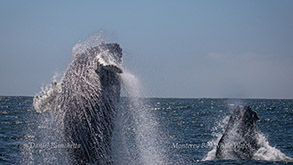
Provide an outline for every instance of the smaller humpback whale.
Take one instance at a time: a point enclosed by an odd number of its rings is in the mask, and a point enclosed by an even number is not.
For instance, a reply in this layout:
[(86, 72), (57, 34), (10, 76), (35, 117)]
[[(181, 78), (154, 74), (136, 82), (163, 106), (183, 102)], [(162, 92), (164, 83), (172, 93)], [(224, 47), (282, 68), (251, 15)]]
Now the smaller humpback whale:
[(260, 147), (257, 142), (257, 132), (256, 121), (259, 120), (258, 116), (256, 112), (252, 110), (250, 106), (243, 107), (237, 107), (234, 111), (230, 118), (226, 129), (217, 146), (216, 153), (216, 159), (220, 160), (229, 159), (237, 160), (252, 159), (254, 154)]

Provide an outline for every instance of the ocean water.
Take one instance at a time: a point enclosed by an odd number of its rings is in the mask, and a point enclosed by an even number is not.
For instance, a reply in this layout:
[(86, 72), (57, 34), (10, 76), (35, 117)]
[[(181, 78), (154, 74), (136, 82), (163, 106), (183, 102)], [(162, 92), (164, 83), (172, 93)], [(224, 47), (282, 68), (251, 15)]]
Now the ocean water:
[[(154, 135), (161, 139), (164, 143), (162, 150), (164, 150), (164, 164), (213, 164), (217, 163), (226, 164), (263, 164), (267, 163), (280, 164), (289, 164), (293, 162), (284, 161), (286, 157), (293, 157), (293, 100), (242, 99), (215, 99), (201, 98), (197, 99), (155, 98), (144, 98), (143, 101), (147, 110), (154, 118), (158, 127), (157, 132), (150, 132), (153, 134), (160, 134), (160, 136)], [(61, 139), (58, 139), (58, 133), (54, 128), (54, 123), (50, 122), (50, 111), (38, 115), (33, 108), (33, 97), (14, 97), (0, 96), (0, 164), (68, 164), (66, 157), (66, 147), (58, 145)], [(227, 123), (227, 119), (237, 105), (247, 105), (251, 106), (253, 110), (257, 112), (260, 119), (257, 123), (258, 129), (263, 138), (262, 142), (266, 148), (258, 154), (258, 160), (226, 160), (224, 161), (212, 160), (213, 150)], [(137, 142), (129, 130), (127, 142), (135, 147)], [(128, 99), (123, 97), (121, 100), (120, 111), (129, 108), (127, 105)], [(118, 155), (116, 163), (119, 163), (119, 159), (123, 156), (123, 152)], [(133, 155), (130, 159), (139, 155)], [(114, 148), (115, 151), (121, 148)]]

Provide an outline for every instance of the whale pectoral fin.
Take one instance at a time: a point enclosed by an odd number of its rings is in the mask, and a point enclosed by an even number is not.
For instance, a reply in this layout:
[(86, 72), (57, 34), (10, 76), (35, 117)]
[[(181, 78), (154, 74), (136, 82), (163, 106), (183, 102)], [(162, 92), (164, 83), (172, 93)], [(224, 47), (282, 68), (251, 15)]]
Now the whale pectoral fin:
[(224, 143), (224, 139), (225, 135), (223, 135), (218, 143), (216, 150), (216, 156), (215, 154), (216, 159), (223, 159), (223, 148), (225, 144)]
[(42, 90), (40, 94), (34, 97), (33, 102), (34, 102), (33, 106), (37, 113), (43, 113), (51, 109), (55, 106), (54, 101), (55, 100), (59, 90), (58, 84), (59, 85), (56, 81), (53, 81), (52, 84), (51, 88), (44, 90)]

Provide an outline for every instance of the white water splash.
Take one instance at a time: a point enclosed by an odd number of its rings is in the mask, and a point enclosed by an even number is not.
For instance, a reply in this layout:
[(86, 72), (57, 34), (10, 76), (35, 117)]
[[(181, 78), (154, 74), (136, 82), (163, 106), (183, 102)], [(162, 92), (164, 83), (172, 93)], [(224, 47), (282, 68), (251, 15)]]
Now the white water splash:
[(89, 35), (88, 39), (84, 41), (80, 41), (76, 44), (73, 46), (72, 51), (72, 55), (75, 56), (75, 55), (84, 53), (87, 49), (98, 45), (100, 43), (104, 41), (105, 41), (105, 36), (103, 31), (99, 31), (99, 32), (91, 34), (92, 35)]
[(258, 142), (261, 147), (260, 147), (254, 155), (253, 158), (254, 160), (258, 160), (275, 161), (293, 161), (293, 158), (291, 158), (287, 156), (279, 150), (277, 148), (270, 146), (268, 141), (264, 134), (263, 135), (260, 131), (258, 134)]
[[(147, 103), (141, 99), (141, 84), (136, 76), (132, 74), (125, 69), (123, 69), (123, 74), (121, 75), (122, 83), (123, 89), (124, 87), (125, 94), (129, 100), (126, 110), (125, 108), (123, 113), (127, 115), (126, 120), (131, 120), (129, 127), (125, 128), (125, 124), (120, 124), (125, 122), (125, 115), (123, 122), (123, 117), (121, 118), (122, 115), (118, 115), (120, 117), (118, 125), (116, 125), (120, 131), (119, 135), (120, 145), (116, 145), (120, 151), (117, 156), (115, 164), (146, 164), (144, 165), (166, 164), (165, 147), (162, 141), (162, 137), (159, 131), (159, 124), (156, 119), (151, 113)], [(131, 136), (134, 136), (135, 139), (129, 140), (129, 132), (130, 132)], [(123, 132), (123, 129), (125, 129), (127, 133)], [(134, 140), (135, 144), (129, 144), (134, 142)], [(131, 129), (132, 131), (128, 130)], [(117, 147), (116, 150), (117, 153)]]

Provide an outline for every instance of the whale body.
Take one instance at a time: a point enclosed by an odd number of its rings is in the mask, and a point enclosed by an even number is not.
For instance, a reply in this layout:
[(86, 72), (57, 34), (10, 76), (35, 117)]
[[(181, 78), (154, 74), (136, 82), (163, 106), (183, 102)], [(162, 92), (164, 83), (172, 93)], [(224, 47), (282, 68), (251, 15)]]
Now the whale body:
[(257, 132), (256, 121), (259, 120), (257, 113), (251, 109), (248, 105), (244, 107), (237, 107), (234, 111), (230, 118), (227, 126), (223, 135), (218, 143), (216, 151), (216, 159), (221, 160), (228, 159), (239, 160), (243, 160), (252, 159), (254, 154), (260, 147), (257, 140)]
[(120, 95), (120, 78), (119, 74), (122, 73), (121, 65), (122, 50), (118, 44), (114, 43), (105, 43), (101, 42), (98, 46), (89, 48), (85, 52), (76, 55), (73, 61), (65, 73), (60, 83), (54, 82), (51, 89), (42, 96), (39, 96), (34, 99), (34, 106), (37, 112), (43, 112), (50, 108), (56, 110), (58, 123), (60, 121), (65, 143), (75, 147), (68, 147), (69, 157), (72, 164), (112, 164), (111, 142), (113, 127), (113, 119), (116, 113), (116, 107), (119, 101)]

